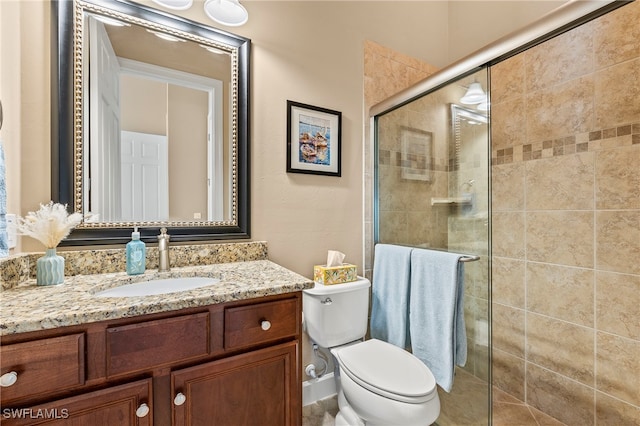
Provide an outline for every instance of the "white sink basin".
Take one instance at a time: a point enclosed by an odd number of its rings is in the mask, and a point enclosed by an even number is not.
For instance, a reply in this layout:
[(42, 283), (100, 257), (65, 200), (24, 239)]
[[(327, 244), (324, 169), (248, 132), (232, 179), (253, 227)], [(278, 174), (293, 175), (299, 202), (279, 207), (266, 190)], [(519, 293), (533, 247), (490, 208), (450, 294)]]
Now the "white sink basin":
[(157, 279), (119, 286), (104, 290), (95, 294), (98, 297), (131, 297), (155, 295), (186, 291), (219, 283), (220, 279), (207, 277), (181, 277), (177, 278)]

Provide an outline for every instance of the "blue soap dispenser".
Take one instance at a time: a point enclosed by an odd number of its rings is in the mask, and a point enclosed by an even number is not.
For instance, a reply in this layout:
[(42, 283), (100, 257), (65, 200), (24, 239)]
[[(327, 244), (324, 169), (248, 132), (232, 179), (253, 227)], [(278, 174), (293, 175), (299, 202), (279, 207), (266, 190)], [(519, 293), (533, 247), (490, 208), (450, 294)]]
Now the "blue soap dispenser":
[(146, 267), (146, 247), (144, 242), (140, 240), (140, 233), (136, 226), (131, 236), (132, 240), (126, 244), (126, 271), (128, 275), (133, 275), (144, 274)]

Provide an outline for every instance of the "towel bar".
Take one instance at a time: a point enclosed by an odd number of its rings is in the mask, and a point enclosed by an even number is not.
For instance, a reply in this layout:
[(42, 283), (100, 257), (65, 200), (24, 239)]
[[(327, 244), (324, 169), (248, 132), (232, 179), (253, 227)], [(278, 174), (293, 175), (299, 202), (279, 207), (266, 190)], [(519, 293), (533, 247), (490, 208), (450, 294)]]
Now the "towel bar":
[[(459, 260), (459, 262), (471, 262), (480, 260), (480, 256), (472, 255), (462, 255)], [(425, 249), (422, 247), (417, 247), (409, 245), (397, 244), (399, 245), (412, 248), (418, 248)]]
[(471, 262), (476, 261), (480, 259), (480, 257), (478, 256), (464, 255), (466, 256), (462, 256), (459, 260), (461, 262)]

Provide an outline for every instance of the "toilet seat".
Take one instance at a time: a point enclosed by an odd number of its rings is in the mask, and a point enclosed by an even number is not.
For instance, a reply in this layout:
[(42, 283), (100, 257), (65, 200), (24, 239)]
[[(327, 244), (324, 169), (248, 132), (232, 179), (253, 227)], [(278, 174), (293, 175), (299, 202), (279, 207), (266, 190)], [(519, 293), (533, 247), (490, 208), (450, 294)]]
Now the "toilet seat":
[(401, 402), (419, 404), (430, 400), (437, 395), (435, 378), (427, 366), (412, 354), (396, 346), (376, 339), (371, 339), (364, 342), (344, 347), (332, 349), (332, 353), (336, 356), (340, 364), (342, 372), (347, 375), (355, 382), (366, 389), (381, 396)]

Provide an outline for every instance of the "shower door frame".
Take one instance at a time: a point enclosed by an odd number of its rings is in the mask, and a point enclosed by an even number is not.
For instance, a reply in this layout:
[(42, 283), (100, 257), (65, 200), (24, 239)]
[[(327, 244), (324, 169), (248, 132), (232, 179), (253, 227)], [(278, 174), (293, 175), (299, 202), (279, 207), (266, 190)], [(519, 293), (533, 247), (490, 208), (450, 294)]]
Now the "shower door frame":
[[(378, 117), (390, 112), (443, 87), (454, 81), (465, 77), (486, 68), (489, 86), (491, 81), (490, 74), (492, 66), (550, 39), (608, 13), (636, 0), (610, 0), (606, 3), (596, 0), (572, 0), (527, 26), (502, 38), (467, 56), (428, 77), (414, 85), (371, 107), (369, 111), (369, 130), (371, 151), (373, 156), (373, 184), (371, 190), (373, 213), (371, 243), (373, 247), (378, 240), (379, 230), (378, 156), (377, 123)], [(492, 424), (492, 405), (491, 396), (492, 378), (491, 357), (489, 357), (488, 424)], [(491, 281), (491, 208), (489, 199), (488, 218), (488, 229), (489, 284)], [(489, 342), (491, 342), (491, 288), (489, 288), (489, 304), (488, 308), (489, 322)], [(489, 155), (489, 194), (491, 194), (491, 160)], [(489, 119), (489, 134), (488, 149), (491, 154), (491, 123)], [(367, 239), (367, 233), (365, 229), (365, 246)]]

